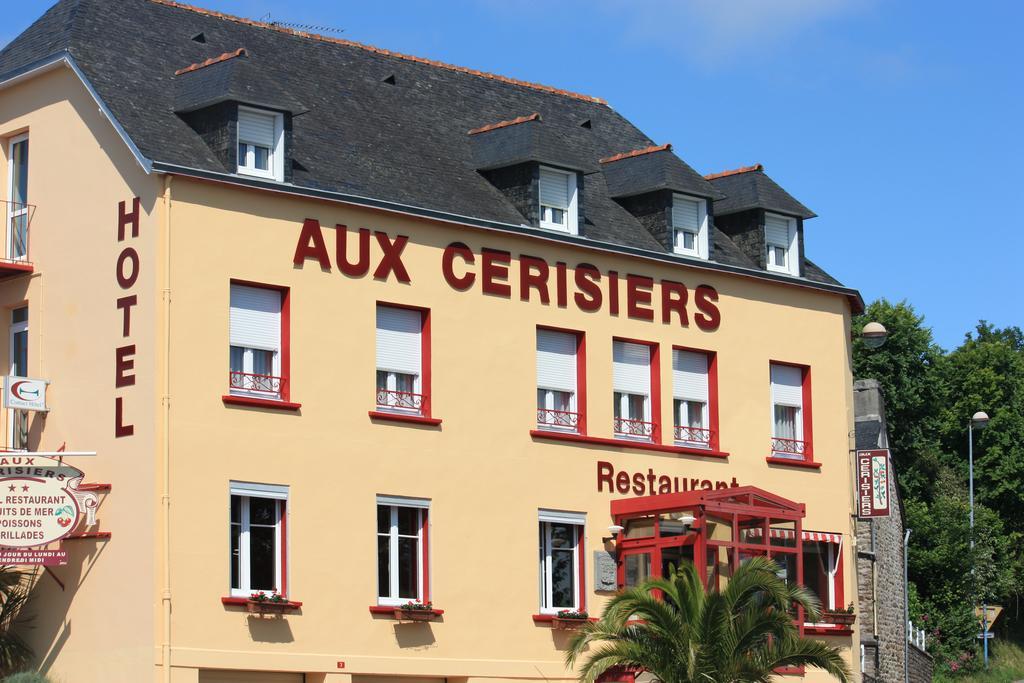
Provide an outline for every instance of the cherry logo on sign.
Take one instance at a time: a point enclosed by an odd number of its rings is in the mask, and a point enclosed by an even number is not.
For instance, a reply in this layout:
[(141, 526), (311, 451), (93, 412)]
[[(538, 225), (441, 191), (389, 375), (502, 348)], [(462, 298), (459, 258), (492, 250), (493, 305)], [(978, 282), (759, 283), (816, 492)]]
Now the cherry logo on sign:
[(32, 401), (38, 399), (40, 394), (38, 387), (27, 381), (17, 381), (11, 385), (11, 393), (20, 400)]

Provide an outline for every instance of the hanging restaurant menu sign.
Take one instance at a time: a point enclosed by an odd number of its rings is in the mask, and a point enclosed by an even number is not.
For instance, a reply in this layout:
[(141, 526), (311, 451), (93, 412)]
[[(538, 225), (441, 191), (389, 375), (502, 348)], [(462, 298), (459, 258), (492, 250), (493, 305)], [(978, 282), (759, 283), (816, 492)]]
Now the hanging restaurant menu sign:
[(76, 527), (83, 511), (89, 525), (95, 524), (95, 512), (99, 501), (95, 493), (78, 489), (84, 478), (84, 473), (57, 458), (27, 452), (0, 454), (0, 565), (51, 565), (67, 563), (66, 551), (45, 547), (68, 536)]
[(857, 516), (862, 519), (867, 518), (889, 516), (890, 512), (890, 468), (889, 451), (885, 448), (875, 450), (861, 450), (856, 453), (857, 470), (856, 468), (857, 486), (856, 496), (857, 504)]

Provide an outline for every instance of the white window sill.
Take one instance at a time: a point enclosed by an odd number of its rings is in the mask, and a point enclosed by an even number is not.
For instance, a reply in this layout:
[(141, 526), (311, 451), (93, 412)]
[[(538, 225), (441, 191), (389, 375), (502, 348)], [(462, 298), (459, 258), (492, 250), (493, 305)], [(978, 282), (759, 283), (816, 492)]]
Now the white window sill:
[(280, 182), (284, 180), (274, 173), (270, 171), (263, 171), (256, 169), (252, 169), (244, 167), (238, 167), (236, 173), (238, 175), (254, 177), (273, 180)]
[(695, 442), (689, 441), (675, 440), (674, 444), (681, 447), (700, 449), (710, 450), (710, 445), (705, 442)]

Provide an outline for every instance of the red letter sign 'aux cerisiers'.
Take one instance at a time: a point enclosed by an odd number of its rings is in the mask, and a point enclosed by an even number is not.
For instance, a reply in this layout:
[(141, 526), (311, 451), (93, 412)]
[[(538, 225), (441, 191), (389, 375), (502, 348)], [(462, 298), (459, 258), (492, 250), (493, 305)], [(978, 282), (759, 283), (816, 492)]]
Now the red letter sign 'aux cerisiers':
[[(138, 251), (131, 246), (126, 245), (119, 254), (116, 262), (115, 277), (118, 286), (123, 290), (131, 290), (137, 282), (140, 271), (140, 261)], [(119, 389), (136, 385), (136, 377), (134, 373), (136, 348), (135, 344), (124, 344), (115, 348), (115, 388)], [(128, 210), (124, 201), (119, 202), (117, 224), (117, 241), (121, 243), (138, 238), (140, 222), (140, 198), (135, 196), (132, 201), (132, 210)], [(138, 303), (138, 294), (127, 294), (116, 299), (115, 305), (122, 315), (121, 328), (122, 338), (129, 338), (131, 334), (132, 310)], [(119, 438), (133, 435), (135, 426), (126, 419), (124, 397), (119, 395), (115, 397), (115, 437)]]
[[(658, 280), (639, 274), (620, 275), (617, 271), (602, 272), (589, 263), (576, 263), (570, 277), (568, 264), (561, 262), (551, 263), (539, 257), (483, 247), (476, 253), (464, 243), (454, 241), (444, 249), (441, 258), (441, 273), (448, 285), (459, 291), (467, 291), (477, 286), (483, 294), (508, 299), (515, 293), (521, 301), (538, 300), (541, 304), (567, 308), (571, 301), (580, 311), (595, 312), (606, 306), (610, 315), (620, 315), (620, 289), (624, 280), (626, 316), (634, 319), (689, 326), (691, 318), (699, 330), (711, 332), (718, 329), (721, 322), (717, 291), (709, 285), (700, 284), (691, 293), (685, 284), (670, 280)], [(371, 231), (363, 228), (353, 232), (343, 225), (335, 225), (335, 266), (348, 277), (363, 277), (371, 272)], [(401, 234), (392, 238), (384, 231), (374, 231), (376, 262), (372, 274), (375, 279), (388, 281), (392, 276), (400, 283), (411, 283), (411, 277), (401, 257), (410, 238)], [(302, 225), (292, 262), (301, 267), (308, 260), (314, 260), (326, 272), (333, 268), (322, 227), (317, 219), (306, 219)]]

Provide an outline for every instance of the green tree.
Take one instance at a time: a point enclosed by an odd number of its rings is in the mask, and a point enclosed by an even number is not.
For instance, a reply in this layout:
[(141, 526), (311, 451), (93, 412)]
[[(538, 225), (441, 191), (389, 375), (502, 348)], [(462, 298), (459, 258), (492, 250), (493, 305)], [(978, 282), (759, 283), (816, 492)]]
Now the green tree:
[(585, 625), (573, 641), (565, 659), (571, 668), (587, 653), (579, 673), (581, 682), (592, 683), (607, 670), (618, 667), (641, 667), (665, 683), (719, 683), (775, 681), (774, 670), (784, 666), (808, 666), (823, 669), (843, 683), (851, 677), (839, 649), (821, 642), (801, 637), (794, 623), (793, 606), (800, 605), (812, 619), (819, 616), (818, 600), (805, 588), (791, 586), (778, 576), (779, 566), (767, 558), (755, 557), (741, 566), (722, 591), (707, 591), (694, 566), (686, 562), (668, 579), (651, 579), (612, 598), (598, 622)]
[[(892, 455), (898, 471), (903, 496), (928, 497), (941, 460), (937, 433), (938, 417), (937, 408), (942, 391), (935, 375), (935, 369), (942, 356), (942, 350), (934, 343), (930, 329), (924, 326), (924, 319), (905, 301), (893, 304), (883, 298), (870, 304), (863, 314), (853, 319), (853, 377), (877, 379), (881, 384), (886, 404), (886, 418)], [(882, 323), (888, 331), (886, 343), (878, 349), (867, 348), (858, 332), (870, 320)]]

